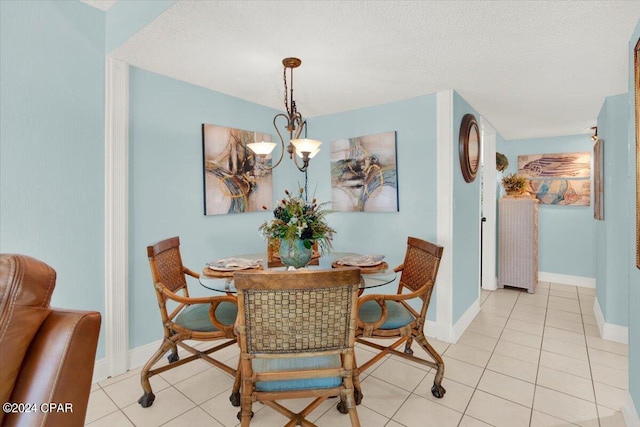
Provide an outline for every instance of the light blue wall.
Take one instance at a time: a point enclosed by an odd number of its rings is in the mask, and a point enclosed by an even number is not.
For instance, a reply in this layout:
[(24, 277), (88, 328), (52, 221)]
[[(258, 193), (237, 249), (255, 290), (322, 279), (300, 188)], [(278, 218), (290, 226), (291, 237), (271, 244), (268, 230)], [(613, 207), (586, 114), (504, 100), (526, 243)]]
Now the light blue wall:
[(479, 265), (480, 253), (480, 183), (479, 174), (473, 182), (469, 183), (465, 182), (461, 170), (458, 155), (458, 142), (460, 127), (464, 115), (468, 113), (474, 114), (478, 123), (481, 115), (475, 110), (458, 94), (454, 91), (453, 104), (453, 130), (454, 140), (450, 143), (454, 144), (453, 193), (453, 295), (452, 310), (454, 324), (478, 298), (480, 283)]
[[(192, 269), (200, 271), (206, 262), (234, 254), (265, 251), (265, 242), (258, 232), (258, 226), (270, 215), (267, 211), (232, 215), (204, 216), (203, 199), (202, 142), (201, 124), (206, 123), (270, 133), (274, 110), (140, 69), (131, 67), (130, 74), (130, 296), (130, 347), (134, 348), (161, 338), (160, 319), (153, 290), (146, 252), (146, 246), (159, 240), (176, 235), (181, 237), (183, 261)], [(189, 285), (192, 295), (207, 294), (195, 280)], [(275, 186), (279, 177), (287, 173), (287, 168), (283, 166), (276, 169)]]
[[(309, 177), (310, 189), (317, 184), (319, 200), (330, 200), (330, 141), (396, 130), (397, 134), (397, 159), (399, 198), (399, 212), (385, 213), (334, 212), (329, 217), (332, 224), (338, 231), (334, 239), (334, 246), (337, 250), (385, 254), (387, 261), (392, 268), (402, 262), (405, 254), (407, 237), (412, 236), (436, 242), (436, 95), (428, 95), (398, 102), (325, 116), (311, 119), (310, 136), (324, 141), (323, 149), (312, 161), (313, 178)], [(436, 307), (433, 302), (429, 309), (428, 318), (435, 321)], [(392, 291), (398, 285), (388, 285), (389, 289), (376, 289), (376, 293)], [(437, 287), (431, 301), (436, 302)]]
[(627, 302), (629, 293), (628, 272), (627, 265), (632, 261), (628, 249), (630, 236), (626, 228), (619, 225), (629, 223), (629, 192), (631, 191), (628, 170), (620, 165), (624, 165), (629, 157), (628, 148), (628, 133), (627, 124), (629, 120), (629, 98), (628, 93), (607, 98), (604, 104), (598, 119), (598, 133), (604, 144), (604, 197), (604, 221), (596, 221), (596, 268), (597, 298), (605, 320), (608, 323), (624, 326), (628, 326), (628, 311)]
[[(628, 265), (629, 275), (629, 341), (629, 391), (635, 405), (636, 411), (640, 412), (640, 309), (640, 269), (636, 268), (633, 257)], [(628, 122), (629, 148), (628, 164), (631, 178), (635, 176), (636, 172), (634, 160), (638, 158), (638, 154), (635, 149), (635, 126), (640, 126), (640, 123), (636, 124), (632, 118)], [(635, 210), (637, 193), (633, 191), (633, 186), (629, 193), (630, 211), (630, 216), (627, 229), (630, 236), (629, 253), (635, 254)], [(629, 48), (629, 94), (635, 94), (634, 81), (633, 51), (637, 42), (640, 38), (640, 20), (639, 20), (630, 41)]]
[[(539, 205), (539, 271), (549, 273), (590, 278), (596, 278), (595, 257), (595, 226), (593, 218), (593, 206), (584, 207), (549, 205)], [(515, 140), (509, 140), (498, 146), (498, 151), (506, 155), (509, 161), (509, 167), (504, 173), (517, 172), (517, 155), (528, 154), (555, 153), (587, 151), (592, 152), (593, 142), (588, 134), (568, 136)]]
[[(105, 17), (103, 12), (79, 2), (20, 1), (0, 1), (0, 10), (0, 137), (0, 252), (28, 254), (44, 261), (57, 270), (57, 284), (51, 305), (69, 308), (104, 311), (104, 45)], [(101, 333), (97, 358), (104, 357), (104, 341)]]
[[(108, 14), (78, 2), (0, 1), (0, 186), (0, 251), (27, 253), (46, 261), (58, 271), (58, 285), (53, 298), (53, 305), (104, 311), (104, 46), (116, 47), (117, 8)], [(243, 250), (262, 251), (265, 243), (256, 228), (270, 213), (207, 217), (202, 216), (201, 122), (272, 132), (271, 119), (276, 111), (133, 68), (131, 75), (131, 341), (131, 348), (156, 340), (158, 316), (144, 249), (149, 243), (174, 234), (182, 236), (184, 261), (197, 270), (206, 261)], [(435, 97), (427, 96), (382, 106), (310, 119), (310, 135), (326, 141), (388, 130), (398, 130), (398, 158), (401, 212), (394, 214), (333, 213), (329, 218), (339, 231), (335, 240), (337, 250), (358, 250), (365, 245), (373, 252), (383, 252), (392, 266), (401, 260), (407, 235), (436, 240), (435, 162)], [(541, 250), (541, 271), (595, 277), (595, 229), (586, 219), (592, 217), (592, 208), (542, 207), (541, 243), (562, 232), (585, 237), (573, 247), (549, 245)], [(454, 253), (454, 321), (473, 303), (477, 279), (458, 270), (476, 261), (470, 245), (476, 248), (474, 230), (465, 230), (478, 220), (472, 185), (455, 182), (454, 238), (459, 249), (470, 253)], [(640, 408), (640, 310), (640, 273), (632, 259), (628, 262), (630, 391), (636, 407)], [(584, 136), (498, 142), (499, 151), (506, 153), (514, 171), (518, 155), (540, 147), (539, 153), (590, 149), (590, 141)], [(312, 190), (316, 182), (319, 200), (329, 199), (327, 148), (313, 160), (308, 179)], [(302, 181), (303, 176), (286, 161), (273, 175), (276, 195)], [(629, 189), (629, 219), (614, 230), (629, 234), (629, 254), (635, 251), (634, 188)], [(629, 174), (635, 176), (634, 124), (628, 120)], [(640, 21), (629, 45), (629, 88), (633, 89), (632, 49), (640, 35)], [(455, 101), (454, 135), (467, 104), (456, 94)], [(107, 42), (107, 21), (110, 15), (113, 31)], [(98, 349), (98, 358), (105, 357), (102, 337)], [(191, 284), (195, 294), (201, 293), (198, 284)], [(617, 109), (615, 98), (607, 108)], [(366, 214), (366, 221), (353, 220)], [(436, 315), (433, 305), (429, 317)], [(456, 179), (463, 180), (456, 169)]]
[[(264, 251), (265, 243), (256, 228), (272, 214), (264, 212), (204, 217), (203, 211), (201, 122), (273, 133), (272, 120), (276, 111), (202, 88), (132, 67), (130, 77), (131, 141), (130, 308), (130, 346), (134, 348), (158, 339), (160, 330), (149, 326), (160, 321), (154, 297), (145, 249), (147, 245), (163, 238), (175, 235), (180, 235), (184, 262), (197, 271), (205, 262), (232, 254)], [(312, 159), (308, 177), (309, 192), (321, 202), (330, 200), (330, 142), (339, 139), (396, 130), (400, 189), (400, 213), (331, 213), (328, 218), (332, 226), (338, 230), (333, 242), (335, 250), (383, 253), (391, 267), (402, 263), (408, 235), (436, 241), (435, 95), (431, 95), (371, 108), (309, 119), (309, 136), (324, 141), (323, 149)], [(293, 190), (304, 183), (304, 175), (295, 169), (287, 156), (274, 172), (274, 198), (279, 198), (285, 189)], [(193, 294), (207, 294), (196, 282), (190, 285)], [(435, 304), (428, 314), (435, 319)]]
[(151, 0), (143, 1), (121, 0), (114, 3), (106, 13), (106, 26), (105, 49), (106, 53), (110, 53), (149, 23), (155, 19), (178, 0)]

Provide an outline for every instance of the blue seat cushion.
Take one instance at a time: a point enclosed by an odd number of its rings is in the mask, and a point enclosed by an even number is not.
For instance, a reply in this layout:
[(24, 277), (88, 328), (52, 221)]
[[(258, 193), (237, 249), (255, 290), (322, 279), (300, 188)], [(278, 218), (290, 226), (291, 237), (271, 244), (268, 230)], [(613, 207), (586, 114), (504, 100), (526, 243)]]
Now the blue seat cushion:
[[(219, 331), (211, 322), (209, 316), (209, 312), (210, 304), (194, 304), (183, 309), (176, 318), (175, 323), (185, 328), (201, 332), (208, 332)], [(216, 317), (222, 324), (231, 325), (235, 322), (237, 314), (237, 306), (233, 303), (224, 301), (217, 306), (216, 311)]]
[[(404, 307), (401, 303), (394, 301), (386, 301), (387, 311), (388, 312), (387, 319), (379, 329), (388, 330), (400, 328), (410, 323), (415, 319), (411, 312)], [(363, 322), (372, 323), (378, 320), (382, 313), (382, 309), (376, 301), (371, 300), (366, 302), (360, 306), (359, 315)]]
[[(339, 368), (341, 365), (340, 355), (335, 355), (293, 358), (270, 359), (258, 358), (252, 359), (252, 369), (257, 373), (266, 372), (313, 369), (332, 368)], [(274, 391), (282, 391), (308, 389), (317, 389), (337, 387), (342, 383), (342, 377), (330, 377), (326, 378), (320, 378), (289, 380), (261, 381), (256, 383), (256, 390), (269, 392)]]

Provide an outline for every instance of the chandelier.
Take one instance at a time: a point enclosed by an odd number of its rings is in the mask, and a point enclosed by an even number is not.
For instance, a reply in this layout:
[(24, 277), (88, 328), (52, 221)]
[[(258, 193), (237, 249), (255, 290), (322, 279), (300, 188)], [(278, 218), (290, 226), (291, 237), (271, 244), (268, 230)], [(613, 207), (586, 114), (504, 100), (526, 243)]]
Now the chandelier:
[[(321, 141), (306, 138), (306, 134), (307, 122), (297, 110), (295, 101), (293, 98), (293, 70), (301, 65), (301, 59), (290, 57), (282, 60), (284, 68), (283, 74), (284, 88), (284, 101), (286, 113), (278, 113), (272, 121), (278, 135), (281, 148), (280, 156), (277, 162), (271, 166), (261, 166), (268, 171), (278, 166), (282, 160), (285, 149), (285, 145), (283, 137), (278, 126), (278, 120), (282, 123), (289, 134), (289, 143), (286, 148), (286, 150), (298, 169), (302, 172), (306, 171), (309, 165), (309, 160), (315, 156), (320, 150)], [(264, 163), (264, 159), (271, 153), (278, 143), (262, 141), (246, 144)], [(297, 157), (302, 158), (302, 166), (299, 165)], [(304, 129), (305, 134), (304, 138), (300, 138)], [(289, 79), (287, 79), (287, 71), (289, 71)]]

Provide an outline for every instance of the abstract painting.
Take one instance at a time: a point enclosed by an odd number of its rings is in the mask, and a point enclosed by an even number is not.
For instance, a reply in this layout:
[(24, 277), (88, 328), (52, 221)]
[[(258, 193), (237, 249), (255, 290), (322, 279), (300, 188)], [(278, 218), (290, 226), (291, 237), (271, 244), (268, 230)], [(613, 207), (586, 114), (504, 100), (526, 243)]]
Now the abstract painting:
[(635, 100), (635, 153), (636, 157), (635, 161), (636, 177), (636, 196), (636, 219), (635, 223), (636, 227), (636, 267), (640, 270), (640, 39), (639, 37), (634, 49), (634, 82)]
[(331, 143), (331, 151), (330, 155), (332, 188), (332, 210), (337, 211), (364, 212), (395, 212), (399, 211), (398, 198), (396, 152), (396, 131), (338, 140)]
[(533, 154), (518, 156), (518, 174), (529, 179), (529, 192), (536, 195), (541, 204), (557, 205), (590, 206), (591, 166), (591, 152), (572, 152), (570, 153)]
[(529, 187), (528, 191), (535, 195), (541, 204), (557, 205), (590, 206), (590, 194), (591, 180), (552, 179), (547, 180), (529, 180)]
[(271, 164), (270, 155), (265, 159), (257, 159), (254, 153), (246, 145), (258, 141), (271, 141), (271, 135), (262, 133), (208, 124), (202, 124), (203, 158), (204, 202), (204, 215), (212, 215), (262, 211), (262, 205), (270, 209), (272, 204), (272, 173), (268, 168)]
[(574, 178), (590, 178), (591, 171), (590, 168), (591, 161), (590, 156), (590, 152), (577, 152), (573, 153), (562, 153), (544, 154), (518, 155), (518, 174), (531, 179), (565, 178), (569, 179)]

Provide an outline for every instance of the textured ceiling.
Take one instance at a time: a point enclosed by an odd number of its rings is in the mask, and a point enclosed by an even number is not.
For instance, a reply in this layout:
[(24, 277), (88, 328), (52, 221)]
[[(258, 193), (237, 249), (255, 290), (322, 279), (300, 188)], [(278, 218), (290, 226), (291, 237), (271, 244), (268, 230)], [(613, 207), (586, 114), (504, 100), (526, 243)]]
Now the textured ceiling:
[(306, 117), (314, 117), (454, 89), (489, 120), (506, 139), (513, 139), (587, 133), (594, 124), (605, 97), (628, 92), (628, 43), (640, 15), (640, 1), (622, 1), (179, 1), (116, 50), (112, 55), (135, 66), (267, 106), (283, 109), (282, 58), (294, 55), (302, 59), (302, 66), (295, 71), (295, 98), (300, 112)]

